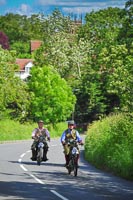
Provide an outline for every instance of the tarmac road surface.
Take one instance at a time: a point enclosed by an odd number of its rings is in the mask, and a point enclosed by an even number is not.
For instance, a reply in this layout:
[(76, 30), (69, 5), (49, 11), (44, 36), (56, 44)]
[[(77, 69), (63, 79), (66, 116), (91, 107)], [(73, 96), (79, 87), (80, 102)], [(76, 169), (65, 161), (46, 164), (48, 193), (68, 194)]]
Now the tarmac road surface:
[(97, 169), (86, 162), (83, 157), (84, 151), (83, 147), (81, 147), (81, 152), (79, 164), (78, 175), (77, 177), (74, 177), (73, 172), (70, 176), (64, 166), (65, 159), (64, 161), (63, 149), (60, 143), (60, 139), (52, 139), (49, 145), (48, 158), (50, 159), (46, 162), (43, 162), (40, 166), (36, 165), (36, 161), (30, 161), (31, 154), (30, 147), (33, 141), (25, 141), (10, 143), (0, 144), (0, 200), (14, 200), (18, 199), (35, 200), (133, 200), (133, 182), (122, 179), (118, 177), (113, 176), (112, 174), (103, 172)]

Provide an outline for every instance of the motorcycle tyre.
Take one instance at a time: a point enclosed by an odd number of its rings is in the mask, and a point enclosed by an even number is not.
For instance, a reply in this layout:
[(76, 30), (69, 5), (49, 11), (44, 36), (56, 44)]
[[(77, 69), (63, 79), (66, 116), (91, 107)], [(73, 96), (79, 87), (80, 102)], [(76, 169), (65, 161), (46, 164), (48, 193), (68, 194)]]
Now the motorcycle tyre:
[(68, 172), (69, 176), (70, 175), (72, 171), (72, 163), (73, 165), (72, 160), (70, 160), (69, 163), (68, 168), (67, 166)]
[(71, 172), (71, 167), (69, 165), (68, 169), (68, 173), (70, 176)]
[(43, 156), (43, 148), (41, 148), (38, 150), (37, 159), (37, 164), (40, 166)]
[(77, 176), (78, 168), (76, 163), (75, 162), (73, 168), (74, 166), (74, 176), (76, 177)]

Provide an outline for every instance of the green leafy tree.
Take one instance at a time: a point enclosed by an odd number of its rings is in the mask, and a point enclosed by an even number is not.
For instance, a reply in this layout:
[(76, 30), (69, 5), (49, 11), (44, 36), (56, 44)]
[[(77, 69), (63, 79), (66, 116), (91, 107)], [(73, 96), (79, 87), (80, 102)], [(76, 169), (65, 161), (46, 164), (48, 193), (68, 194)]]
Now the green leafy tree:
[(18, 42), (20, 41), (16, 42), (15, 42), (12, 44), (10, 49), (16, 51), (16, 57), (19, 58), (31, 58), (30, 46), (30, 42), (28, 43), (24, 42), (26, 43), (22, 42)]
[(29, 17), (25, 15), (13, 14), (14, 13), (9, 13), (4, 16), (0, 16), (0, 30), (4, 32), (8, 37), (10, 42), (10, 45), (12, 45), (17, 42), (24, 43), (25, 45), (25, 43), (29, 44), (30, 40), (39, 39), (41, 40), (43, 37), (44, 31), (43, 26), (44, 28), (44, 22), (47, 20), (43, 17), (45, 16), (41, 14), (32, 15)]
[(0, 50), (0, 115), (3, 116), (3, 114), (7, 112), (7, 113), (14, 118), (16, 118), (20, 119), (26, 116), (29, 104), (29, 100), (28, 89), (26, 83), (25, 83), (18, 78), (14, 76), (16, 71), (18, 67), (15, 64), (15, 55), (13, 51), (11, 52), (7, 51), (9, 50), (3, 50), (1, 47)]
[(133, 80), (132, 76), (133, 72), (132, 67), (133, 61), (132, 56), (128, 55), (128, 50), (126, 47), (126, 45), (115, 45), (117, 46), (112, 46), (107, 49), (108, 48), (103, 49), (103, 50), (99, 56), (100, 58), (101, 56), (100, 63), (101, 61), (101, 66), (105, 66), (104, 67), (101, 71), (101, 75), (102, 73), (104, 77), (106, 72), (106, 93), (109, 94), (116, 94), (118, 97), (120, 101), (119, 107), (117, 104), (116, 107), (116, 108), (122, 111), (131, 112), (133, 111), (133, 105), (132, 101), (133, 95), (133, 90), (132, 88)]
[[(125, 47), (119, 46), (118, 35), (123, 23), (125, 17), (125, 13), (123, 10), (116, 8), (109, 8), (101, 11), (88, 13), (86, 16), (86, 22), (79, 31), (78, 34), (79, 39), (83, 38), (90, 43), (91, 48), (88, 52), (88, 64), (86, 65), (86, 69), (83, 74), (82, 81), (80, 87), (80, 91), (77, 97), (77, 109), (80, 109), (80, 114), (84, 115), (82, 120), (95, 119), (99, 116), (112, 112), (116, 109), (130, 111), (132, 106), (131, 100), (132, 96), (132, 90), (131, 86), (132, 82), (132, 74), (131, 65), (132, 61), (131, 56), (129, 56)], [(85, 105), (82, 100), (82, 99), (85, 99)], [(119, 79), (116, 81), (116, 77)], [(128, 78), (125, 77), (128, 76)]]
[[(23, 28), (24, 30), (24, 25), (23, 23), (24, 21), (21, 15), (17, 14), (14, 14), (10, 13), (8, 14), (4, 15), (6, 16), (1, 16), (0, 19), (0, 29), (8, 36), (10, 43), (10, 45), (17, 41), (26, 41), (27, 39), (26, 35), (23, 35), (24, 31)], [(27, 31), (28, 33), (28, 30)]]
[(84, 38), (87, 40), (89, 40), (100, 48), (100, 46), (102, 47), (106, 45), (107, 46), (111, 44), (113, 44), (117, 42), (117, 37), (118, 33), (123, 21), (122, 14), (123, 16), (123, 10), (122, 10), (118, 8), (113, 8), (109, 7), (109, 8), (101, 10), (100, 10), (96, 12), (87, 13), (85, 17), (86, 22), (79, 30), (78, 34), (80, 38)]
[(36, 66), (32, 68), (31, 74), (31, 78), (29, 81), (29, 88), (31, 92), (32, 99), (31, 104), (31, 115), (36, 121), (39, 117), (40, 118), (44, 119), (46, 123), (50, 123), (54, 124), (57, 122), (65, 120), (69, 117), (70, 117), (73, 111), (74, 106), (76, 99), (72, 92), (71, 88), (67, 85), (66, 81), (60, 77), (56, 70), (52, 69), (52, 67), (45, 66), (41, 67)]
[(123, 17), (123, 21), (122, 25), (120, 29), (120, 31), (118, 35), (118, 40), (120, 43), (121, 44), (125, 44), (126, 42), (127, 47), (129, 52), (133, 53), (133, 1), (131, 0), (130, 0), (126, 2), (125, 5), (124, 13)]

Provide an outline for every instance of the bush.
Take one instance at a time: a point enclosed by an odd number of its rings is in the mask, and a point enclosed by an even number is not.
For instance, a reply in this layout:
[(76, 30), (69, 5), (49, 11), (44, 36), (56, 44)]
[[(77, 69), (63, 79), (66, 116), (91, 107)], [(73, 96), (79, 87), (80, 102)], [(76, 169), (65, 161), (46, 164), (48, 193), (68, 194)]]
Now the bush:
[(124, 178), (131, 179), (133, 180), (133, 171), (132, 173), (133, 165), (133, 159), (132, 161), (133, 155), (133, 123), (130, 116), (129, 115), (121, 114), (116, 114), (103, 119), (102, 121), (94, 122), (89, 128), (85, 142), (85, 155), (86, 159), (92, 163), (97, 167), (103, 169), (105, 169), (114, 173), (115, 174)]

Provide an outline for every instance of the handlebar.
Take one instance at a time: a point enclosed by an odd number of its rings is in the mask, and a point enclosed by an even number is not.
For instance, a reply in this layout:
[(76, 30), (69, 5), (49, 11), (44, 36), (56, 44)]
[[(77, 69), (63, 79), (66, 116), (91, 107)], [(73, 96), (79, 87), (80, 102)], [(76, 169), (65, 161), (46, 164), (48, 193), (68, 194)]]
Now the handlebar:
[(69, 145), (69, 146), (73, 144), (74, 145), (78, 145), (78, 144), (82, 146), (83, 145), (85, 144), (81, 141), (82, 142), (79, 142), (73, 139), (72, 139), (67, 142), (62, 142), (62, 144), (63, 146), (68, 145)]

